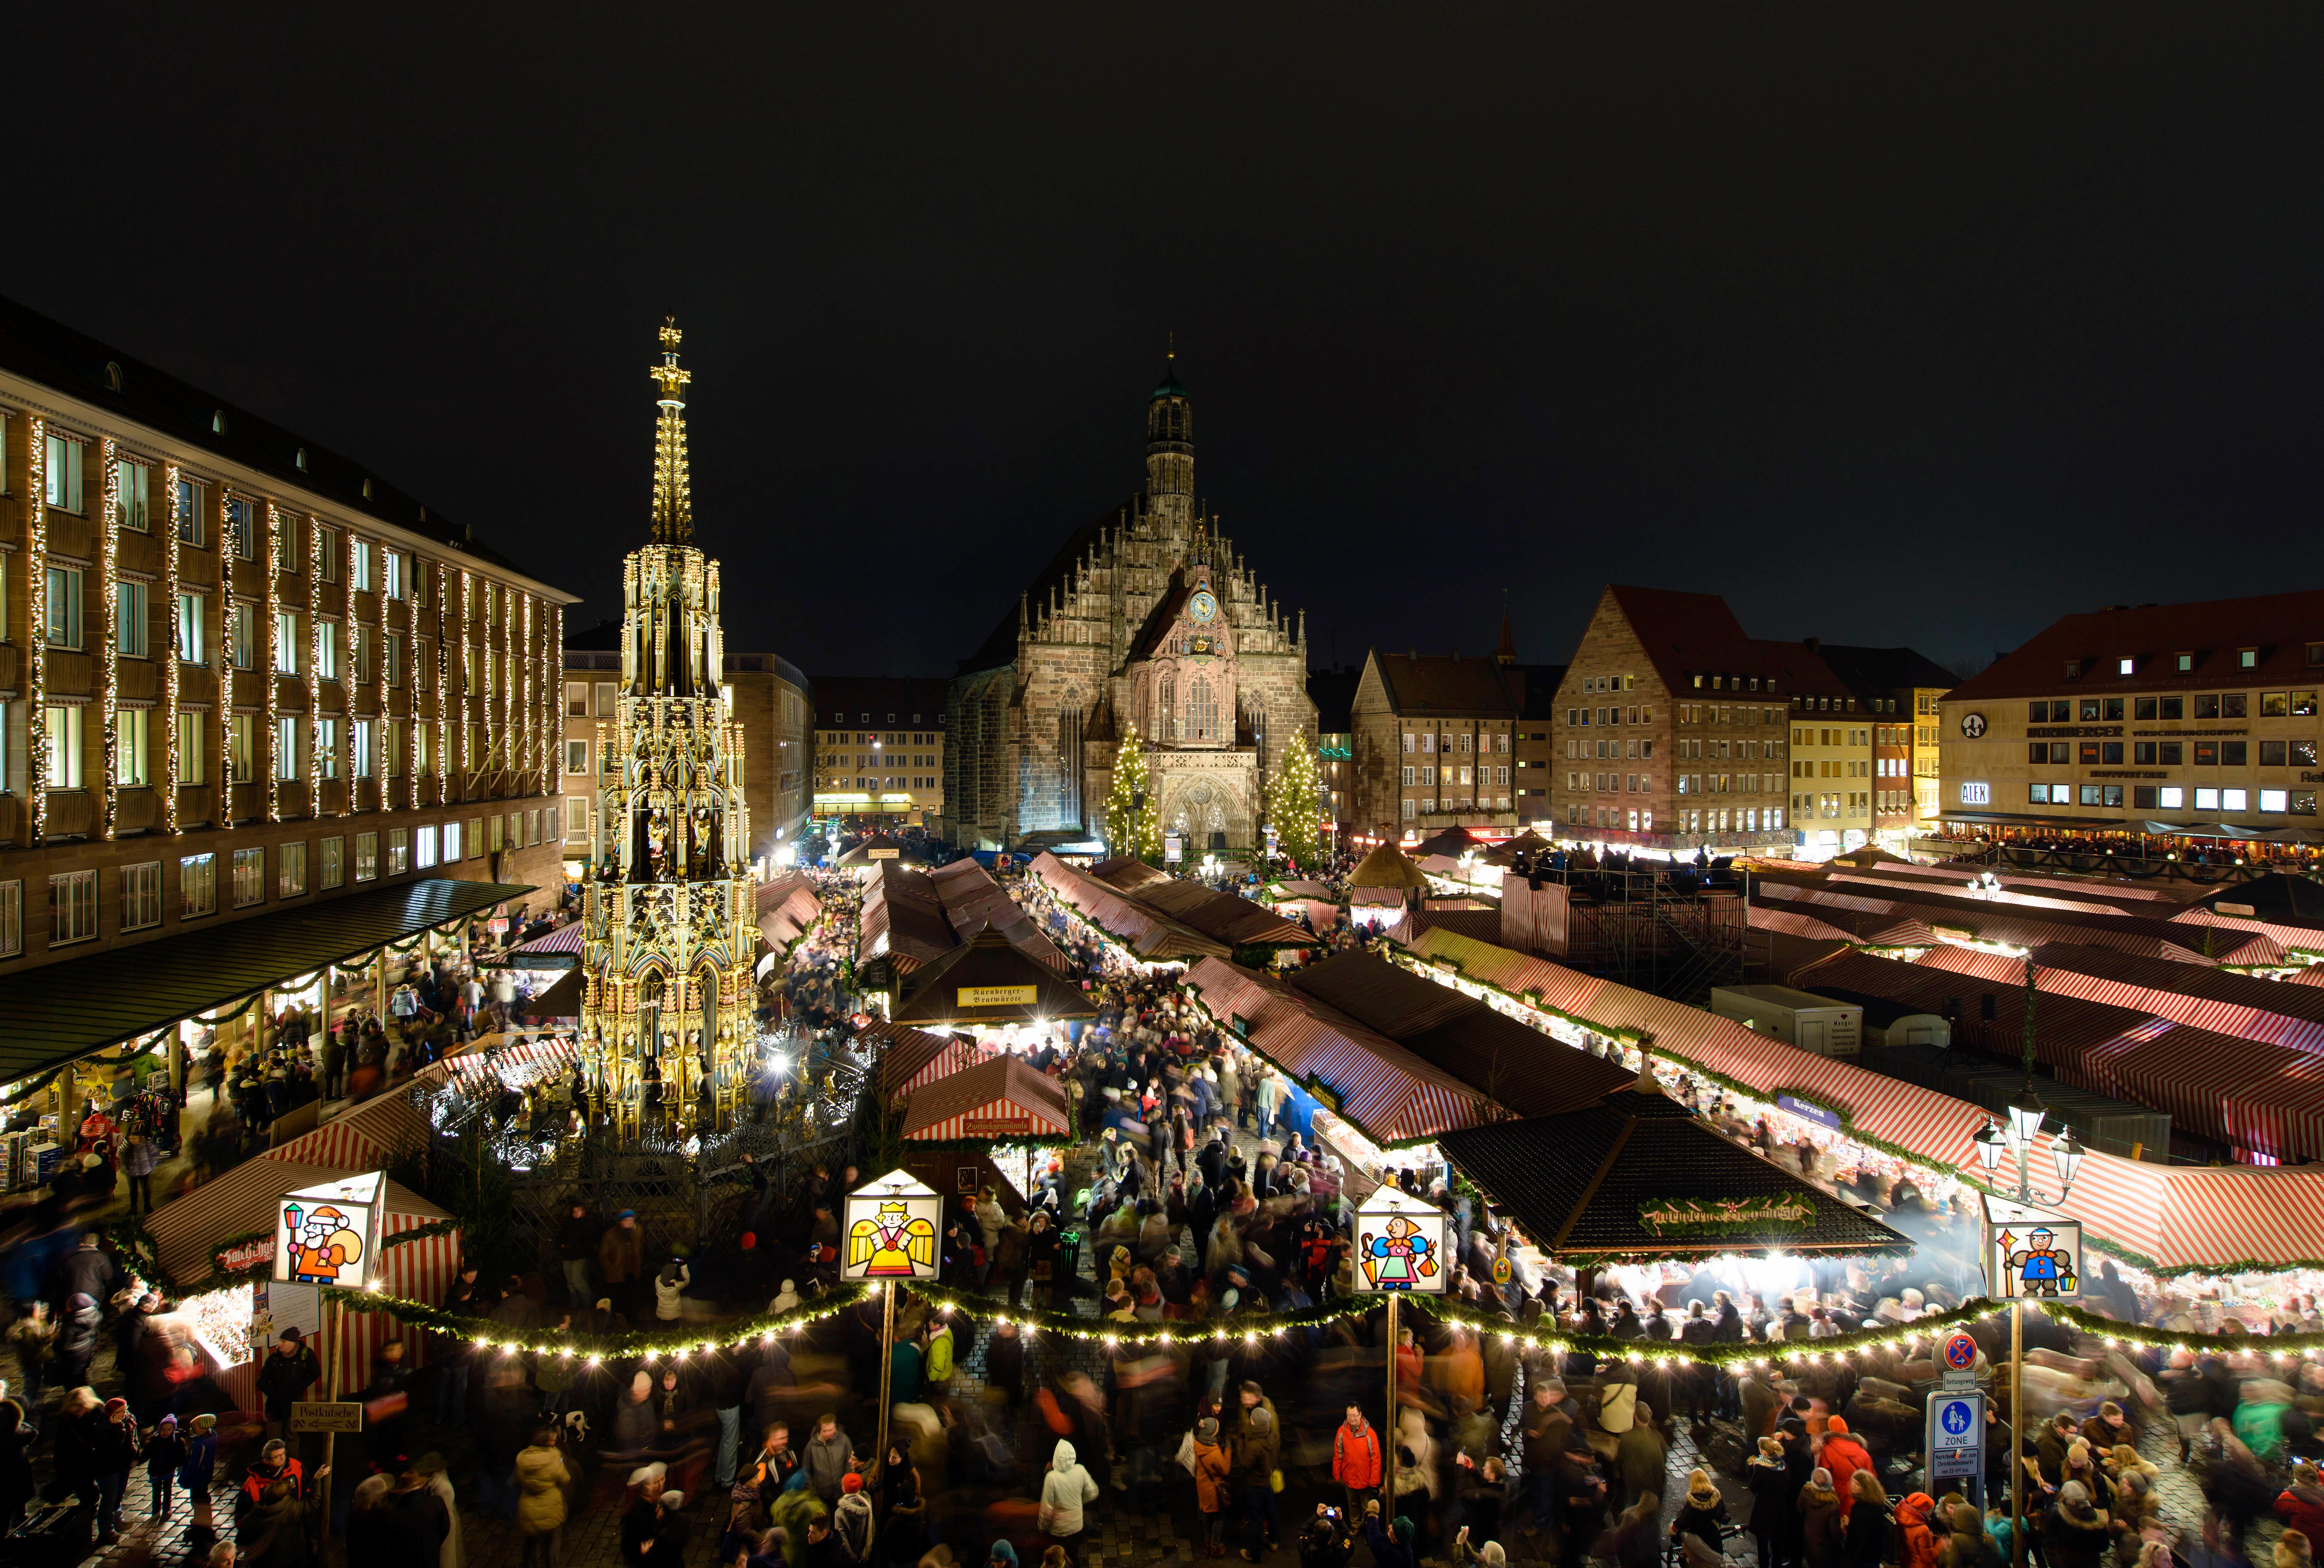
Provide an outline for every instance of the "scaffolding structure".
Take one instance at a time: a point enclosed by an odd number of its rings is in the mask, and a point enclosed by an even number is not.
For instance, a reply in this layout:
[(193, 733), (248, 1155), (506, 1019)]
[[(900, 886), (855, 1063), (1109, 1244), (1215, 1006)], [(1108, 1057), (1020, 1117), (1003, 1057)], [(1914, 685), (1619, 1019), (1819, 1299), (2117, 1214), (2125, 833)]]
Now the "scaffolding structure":
[(1541, 880), (1563, 883), (1569, 891), (1569, 923), (1563, 964), (1672, 1000), (1706, 1006), (1711, 988), (1744, 982), (1748, 965), (1748, 871), (1637, 862), (1613, 867), (1545, 871)]

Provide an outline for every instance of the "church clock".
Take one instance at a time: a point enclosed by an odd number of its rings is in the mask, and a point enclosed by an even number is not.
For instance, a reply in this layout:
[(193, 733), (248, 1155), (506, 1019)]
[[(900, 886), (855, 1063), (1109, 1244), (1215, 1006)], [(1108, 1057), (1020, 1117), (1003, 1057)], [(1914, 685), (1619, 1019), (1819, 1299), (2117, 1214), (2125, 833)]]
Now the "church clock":
[(1189, 610), (1193, 620), (1199, 624), (1208, 624), (1216, 619), (1218, 613), (1218, 604), (1213, 595), (1206, 588), (1196, 591), (1189, 599)]

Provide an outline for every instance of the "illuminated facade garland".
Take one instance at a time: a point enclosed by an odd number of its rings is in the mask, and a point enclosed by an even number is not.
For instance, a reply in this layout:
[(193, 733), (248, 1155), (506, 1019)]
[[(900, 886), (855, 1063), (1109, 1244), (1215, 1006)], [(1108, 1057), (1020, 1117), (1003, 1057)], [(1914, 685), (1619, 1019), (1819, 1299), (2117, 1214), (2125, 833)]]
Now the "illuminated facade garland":
[(325, 623), (321, 613), (323, 530), (319, 516), (308, 516), (307, 577), (309, 606), (309, 632), (305, 682), (309, 714), (307, 789), (309, 817), (319, 817), (323, 813), (323, 762), (320, 670)]
[(416, 588), (417, 556), (410, 557), (412, 571), (404, 576), (405, 661), (407, 779), (407, 807), (416, 809), (421, 806), (421, 729), (420, 691), (419, 606)]
[(46, 502), (45, 421), (35, 414), (29, 420), (27, 535), (27, 571), (28, 625), (27, 791), (31, 807), (26, 843), (37, 847), (45, 838), (48, 812), (48, 779), (51, 742), (46, 717), (48, 595), (47, 587), (48, 528)]
[(99, 447), (104, 483), (98, 558), (103, 599), (103, 639), (100, 654), (102, 760), (104, 787), (100, 834), (108, 843), (116, 837), (119, 792), (118, 744), (119, 545), (120, 496), (117, 441), (105, 437)]
[(183, 521), (183, 508), (180, 494), (180, 468), (172, 463), (163, 468), (169, 517), (163, 546), (164, 587), (168, 608), (169, 645), (164, 653), (162, 669), (163, 747), (166, 757), (164, 778), (166, 784), (160, 816), (161, 831), (173, 835), (181, 831), (179, 805), (181, 770), (179, 753), (180, 687), (179, 650), (182, 645), (180, 533)]
[(282, 759), (277, 754), (280, 745), (278, 674), (281, 658), (279, 574), (282, 513), (270, 502), (266, 509), (266, 532), (263, 559), (264, 579), (261, 610), (267, 633), (263, 676), (263, 696), (266, 819), (270, 825), (282, 821), (280, 789)]
[(364, 548), (380, 551), (371, 574), (374, 616), (373, 639), (374, 730), (374, 733), (373, 762), (376, 787), (375, 804), (382, 813), (391, 809), (390, 789), (392, 729), (387, 693), (388, 626), (384, 586), (384, 540), (375, 544), (366, 540)]

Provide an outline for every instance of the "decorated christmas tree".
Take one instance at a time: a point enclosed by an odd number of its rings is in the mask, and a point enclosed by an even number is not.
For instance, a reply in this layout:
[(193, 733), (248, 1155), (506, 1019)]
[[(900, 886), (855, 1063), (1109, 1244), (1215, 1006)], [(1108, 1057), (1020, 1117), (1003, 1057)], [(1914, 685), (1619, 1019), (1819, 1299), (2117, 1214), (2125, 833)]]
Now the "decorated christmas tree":
[(1131, 856), (1151, 864), (1159, 864), (1162, 851), (1158, 804), (1152, 797), (1149, 768), (1134, 730), (1124, 737), (1117, 755), (1106, 811), (1106, 829), (1109, 846), (1114, 854)]
[(1319, 862), (1320, 772), (1316, 756), (1305, 733), (1295, 731), (1286, 748), (1281, 764), (1268, 783), (1267, 805), (1268, 820), (1276, 829), (1278, 850), (1296, 866), (1312, 868)]

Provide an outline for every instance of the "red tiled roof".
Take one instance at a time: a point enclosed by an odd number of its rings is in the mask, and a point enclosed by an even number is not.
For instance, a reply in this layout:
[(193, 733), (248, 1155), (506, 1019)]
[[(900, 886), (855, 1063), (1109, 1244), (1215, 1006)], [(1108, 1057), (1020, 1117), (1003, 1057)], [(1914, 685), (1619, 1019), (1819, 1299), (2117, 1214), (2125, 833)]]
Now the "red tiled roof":
[[(1948, 701), (1979, 701), (2091, 692), (2116, 693), (2253, 689), (2267, 686), (2324, 686), (2324, 669), (2309, 663), (2309, 644), (2324, 642), (2324, 589), (2251, 597), (2094, 611), (2060, 619), (1951, 691)], [(2240, 667), (2237, 655), (2244, 648), (2256, 650), (2257, 662), (2251, 669)], [(2182, 651), (2193, 655), (2192, 669), (2181, 673), (2175, 657)], [(2134, 674), (2117, 675), (2117, 659), (2133, 659)], [(2079, 678), (2065, 674), (2068, 660), (2080, 660)]]

